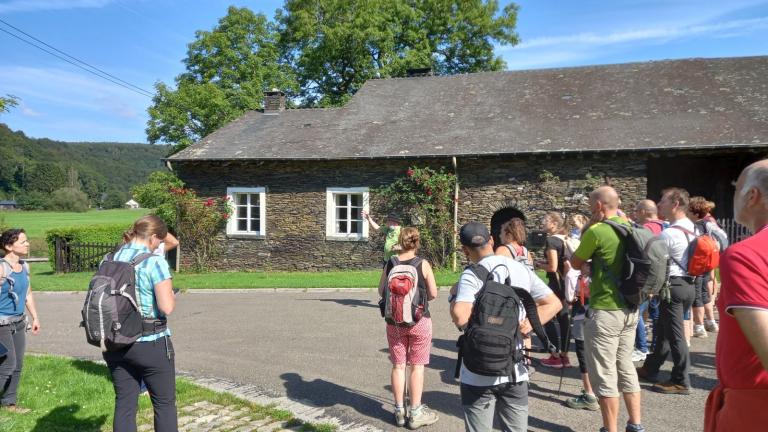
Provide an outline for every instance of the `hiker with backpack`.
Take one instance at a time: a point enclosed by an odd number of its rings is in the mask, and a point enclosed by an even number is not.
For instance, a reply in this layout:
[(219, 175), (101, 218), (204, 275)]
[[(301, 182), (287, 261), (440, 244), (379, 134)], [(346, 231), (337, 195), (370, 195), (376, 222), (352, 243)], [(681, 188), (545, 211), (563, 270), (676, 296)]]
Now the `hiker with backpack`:
[(499, 236), (502, 244), (497, 247), (495, 251), (496, 255), (506, 256), (520, 262), (533, 270), (533, 257), (530, 251), (525, 246), (527, 236), (524, 221), (519, 218), (513, 218), (502, 224)]
[(585, 263), (581, 268), (576, 282), (577, 286), (574, 293), (575, 301), (573, 304), (573, 318), (572, 331), (575, 344), (575, 350), (583, 386), (580, 394), (566, 400), (566, 406), (575, 409), (581, 409), (594, 411), (599, 409), (599, 405), (598, 400), (591, 385), (589, 378), (585, 354), (584, 333), (583, 329), (586, 316), (589, 306), (589, 299), (590, 293), (589, 286), (591, 282), (590, 273), (591, 271), (589, 263)]
[(753, 235), (729, 247), (724, 253), (720, 265), (722, 283), (720, 297), (717, 303), (720, 320), (715, 356), (718, 384), (711, 392), (706, 402), (704, 425), (704, 432), (753, 432), (764, 431), (768, 422), (768, 321), (768, 216), (768, 158), (750, 165), (742, 171), (735, 185), (733, 205), (735, 221), (749, 229)]
[[(708, 332), (718, 332), (719, 327), (714, 317), (713, 307), (717, 282), (714, 269), (695, 280), (695, 296), (692, 310), (693, 314), (693, 337), (704, 338), (708, 337)], [(728, 246), (728, 236), (718, 225), (711, 213), (716, 204), (703, 197), (698, 196), (691, 198), (689, 205), (690, 216), (694, 222), (695, 232), (699, 235), (707, 234), (713, 237), (718, 243), (721, 254)]]
[[(102, 355), (109, 369), (115, 392), (115, 408), (113, 426), (115, 432), (136, 432), (136, 418), (141, 379), (145, 382), (149, 390), (154, 412), (154, 431), (159, 432), (174, 432), (178, 429), (175, 390), (175, 353), (170, 339), (171, 333), (165, 322), (176, 306), (169, 266), (164, 258), (152, 253), (163, 243), (168, 231), (164, 222), (156, 215), (147, 215), (137, 220), (125, 234), (130, 241), (105, 258), (91, 283), (83, 311), (84, 324), (89, 343), (102, 347)], [(113, 322), (99, 329), (99, 323)], [(109, 286), (121, 286), (120, 290), (109, 289)], [(109, 315), (100, 311), (110, 309)], [(115, 322), (116, 316), (124, 323)]]
[[(417, 256), (420, 245), (420, 234), (416, 228), (407, 227), (400, 230), (398, 242), (400, 253), (389, 259), (382, 274), (378, 290), (381, 300), (382, 314), (387, 322), (386, 332), (392, 366), (391, 375), (392, 390), (395, 402), (394, 416), (396, 425), (400, 427), (407, 425), (411, 430), (438, 422), (438, 415), (422, 403), (425, 365), (429, 363), (432, 340), (432, 324), (428, 302), (437, 298), (437, 288), (432, 267), (429, 262)], [(410, 406), (405, 407), (406, 387), (410, 397)], [(406, 368), (409, 364), (410, 372), (406, 378)]]
[(496, 413), (504, 431), (524, 432), (528, 429), (528, 373), (523, 356), (523, 337), (534, 330), (552, 351), (557, 350), (548, 340), (541, 323), (550, 320), (562, 306), (560, 301), (532, 270), (521, 263), (510, 258), (494, 254), (493, 240), (486, 226), (477, 222), (469, 222), (461, 227), (459, 237), (464, 254), (471, 264), (462, 272), (458, 283), (451, 289), (451, 316), (455, 325), (464, 331), (458, 342), (459, 352), (456, 375), (461, 380), (460, 391), (466, 430), (470, 432), (490, 432)]
[[(5, 255), (0, 261), (0, 391), (0, 406), (5, 410), (24, 414), (30, 410), (17, 406), (17, 395), (26, 347), (26, 332), (29, 328), (35, 336), (40, 332), (40, 323), (31, 287), (29, 265), (20, 258), (29, 254), (29, 242), (24, 229), (9, 229), (0, 234), (0, 244)], [(26, 309), (29, 313), (29, 318), (25, 313)], [(27, 319), (31, 320), (28, 327)]]
[[(691, 261), (694, 257), (689, 252), (691, 244), (697, 240), (694, 224), (687, 216), (690, 198), (688, 192), (681, 188), (669, 188), (662, 191), (662, 198), (658, 205), (659, 214), (671, 224), (660, 235), (669, 248), (670, 258), (668, 271), (669, 281), (668, 299), (664, 299), (660, 302), (659, 339), (656, 348), (652, 354), (647, 357), (642, 367), (637, 369), (638, 378), (655, 384), (650, 388), (654, 391), (666, 394), (689, 394), (691, 384), (689, 375), (690, 363), (689, 348), (686, 338), (684, 326), (686, 311), (690, 309), (694, 300), (694, 278), (703, 274), (697, 272), (691, 273)], [(670, 352), (673, 360), (673, 366), (669, 381), (658, 383), (658, 373)]]
[(570, 306), (565, 300), (565, 287), (564, 276), (571, 267), (569, 262), (570, 254), (575, 250), (579, 241), (567, 235), (563, 217), (558, 212), (549, 212), (542, 218), (542, 228), (547, 234), (545, 245), (545, 257), (539, 264), (539, 268), (547, 271), (548, 286), (561, 301), (563, 305), (554, 319), (546, 324), (545, 328), (549, 339), (558, 348), (559, 354), (550, 356), (539, 361), (543, 366), (558, 369), (571, 367), (568, 352), (570, 345)]
[(590, 193), (589, 200), (592, 216), (589, 227), (582, 233), (580, 245), (571, 258), (571, 264), (578, 269), (591, 259), (590, 307), (585, 314), (583, 326), (586, 362), (590, 381), (598, 398), (602, 416), (601, 432), (616, 432), (620, 403), (619, 398), (623, 395), (629, 418), (625, 432), (645, 432), (641, 422), (641, 390), (631, 357), (638, 317), (637, 304), (628, 305), (630, 297), (623, 290), (619, 279), (624, 273), (625, 252), (628, 248), (628, 241), (620, 237), (618, 227), (630, 228), (629, 223), (618, 215), (619, 197), (615, 189), (609, 186), (601, 186)]

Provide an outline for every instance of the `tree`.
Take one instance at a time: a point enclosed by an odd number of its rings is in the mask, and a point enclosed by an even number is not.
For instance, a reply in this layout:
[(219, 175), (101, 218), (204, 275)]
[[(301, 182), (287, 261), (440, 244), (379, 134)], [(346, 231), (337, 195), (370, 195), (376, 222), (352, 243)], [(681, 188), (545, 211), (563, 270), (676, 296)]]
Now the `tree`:
[(52, 193), (48, 209), (53, 210), (73, 212), (86, 212), (89, 207), (89, 203), (88, 196), (83, 192), (78, 189), (69, 187), (65, 187), (56, 190)]
[(246, 8), (239, 8), (232, 6), (212, 31), (198, 31), (194, 41), (189, 44), (185, 63), (186, 71), (175, 78), (175, 89), (161, 82), (155, 85), (157, 93), (149, 110), (150, 119), (146, 130), (150, 143), (165, 142), (174, 144), (173, 154), (210, 133), (249, 110), (257, 109), (262, 106), (264, 92), (276, 87), (291, 94), (299, 91), (291, 67), (280, 62), (280, 53), (277, 43), (278, 35), (276, 26), (263, 15), (254, 13)]
[(183, 187), (183, 182), (172, 173), (167, 171), (156, 171), (149, 175), (147, 183), (134, 186), (130, 191), (136, 201), (144, 208), (156, 208), (166, 203), (173, 202), (171, 189)]
[(7, 95), (5, 97), (0, 96), (0, 113), (8, 112), (10, 108), (18, 105), (18, 97), (11, 95)]
[(499, 13), (498, 1), (492, 0), (286, 0), (283, 11), (278, 9), (276, 19), (280, 24), (281, 46), (285, 57), (296, 69), (305, 104), (341, 105), (369, 79), (404, 76), (408, 68), (431, 67), (437, 74), (449, 74), (501, 70), (505, 65), (502, 59), (493, 53), (494, 43), (515, 45), (519, 40), (516, 33), (517, 5), (509, 4)]
[(28, 191), (36, 191), (50, 193), (57, 189), (64, 187), (67, 183), (67, 177), (66, 173), (59, 164), (47, 162), (36, 163), (30, 168), (25, 171), (23, 181), (24, 189)]

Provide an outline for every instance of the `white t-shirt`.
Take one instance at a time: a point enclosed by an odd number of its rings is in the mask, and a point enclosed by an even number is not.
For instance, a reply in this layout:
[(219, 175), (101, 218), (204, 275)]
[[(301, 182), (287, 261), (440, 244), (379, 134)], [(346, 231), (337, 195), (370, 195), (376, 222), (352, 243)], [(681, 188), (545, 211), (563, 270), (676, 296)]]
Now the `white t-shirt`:
[[(503, 283), (509, 278), (512, 286), (528, 290), (536, 301), (546, 297), (554, 292), (531, 270), (521, 263), (505, 256), (489, 255), (480, 260), (479, 264), (490, 271), (493, 269), (494, 280)], [(460, 278), (457, 289), (456, 302), (474, 303), (476, 295), (482, 287), (482, 281), (469, 269), (465, 269)], [(465, 384), (476, 386), (492, 386), (509, 382), (509, 376), (503, 376), (493, 377), (476, 374), (468, 370), (462, 362), (460, 373), (460, 381)], [(516, 365), (517, 382), (528, 381), (528, 372), (523, 361)], [(525, 312), (521, 307), (520, 316), (521, 320), (525, 319)], [(521, 343), (518, 348), (523, 348)]]
[(688, 262), (686, 252), (689, 244), (695, 237), (687, 234), (681, 230), (673, 227), (678, 226), (690, 232), (694, 232), (694, 224), (689, 218), (683, 218), (672, 223), (668, 228), (664, 229), (660, 235), (666, 243), (669, 249), (671, 259), (669, 264), (670, 268), (670, 276), (686, 276)]

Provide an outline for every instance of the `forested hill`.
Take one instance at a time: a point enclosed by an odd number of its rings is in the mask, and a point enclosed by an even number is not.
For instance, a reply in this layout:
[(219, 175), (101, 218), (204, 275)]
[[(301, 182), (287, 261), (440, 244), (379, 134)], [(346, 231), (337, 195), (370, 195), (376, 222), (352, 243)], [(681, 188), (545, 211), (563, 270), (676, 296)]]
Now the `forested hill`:
[(149, 173), (163, 168), (161, 159), (169, 153), (169, 146), (116, 143), (72, 143), (30, 138), (20, 131), (13, 131), (4, 124), (0, 123), (0, 199), (15, 199), (29, 208), (40, 208), (40, 203), (55, 190), (72, 186), (86, 193), (93, 206), (117, 207), (130, 198), (129, 191), (132, 186), (145, 181)]

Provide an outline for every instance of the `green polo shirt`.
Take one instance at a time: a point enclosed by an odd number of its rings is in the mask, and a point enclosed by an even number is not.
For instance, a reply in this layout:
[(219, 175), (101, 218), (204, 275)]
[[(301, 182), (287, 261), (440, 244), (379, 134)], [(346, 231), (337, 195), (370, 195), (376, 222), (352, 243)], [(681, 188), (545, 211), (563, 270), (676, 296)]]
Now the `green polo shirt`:
[(397, 251), (393, 251), (394, 246), (397, 245), (401, 229), (401, 226), (389, 227), (384, 226), (383, 230), (385, 237), (384, 252), (385, 250), (385, 260), (389, 260), (392, 256), (397, 255)]
[[(621, 277), (623, 266), (624, 246), (615, 230), (605, 223), (595, 223), (581, 237), (581, 242), (574, 254), (584, 261), (592, 259), (592, 280), (590, 286), (590, 307), (597, 310), (619, 310), (623, 308), (623, 302), (615, 279)], [(629, 225), (625, 220), (619, 217), (613, 217), (609, 219), (625, 225)], [(611, 275), (606, 274), (605, 267), (609, 269)]]

